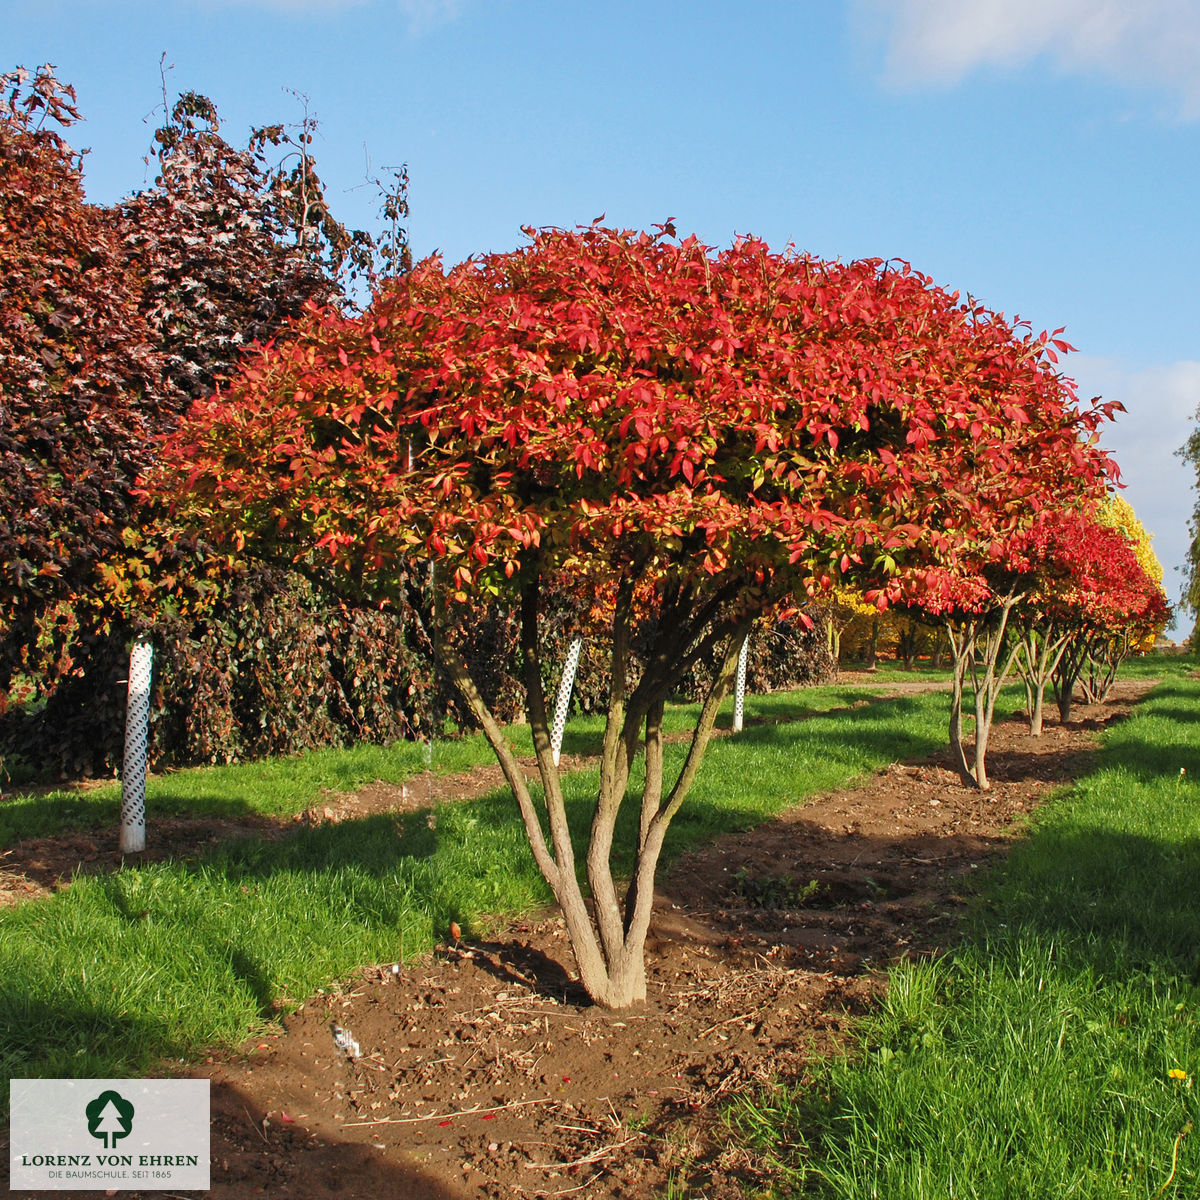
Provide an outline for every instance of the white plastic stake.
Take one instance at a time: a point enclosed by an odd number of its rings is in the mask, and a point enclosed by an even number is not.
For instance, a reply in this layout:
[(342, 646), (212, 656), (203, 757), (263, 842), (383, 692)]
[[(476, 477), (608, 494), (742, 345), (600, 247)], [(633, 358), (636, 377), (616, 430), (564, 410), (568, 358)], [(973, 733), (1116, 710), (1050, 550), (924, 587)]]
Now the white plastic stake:
[(151, 642), (143, 635), (135, 639), (130, 659), (122, 785), (120, 848), (122, 853), (142, 852), (146, 846), (145, 803), (147, 763), (147, 746), (153, 651)]
[(573, 686), (583, 643), (581, 638), (574, 638), (570, 644), (559, 685), (551, 734), (553, 759), (555, 766), (559, 764), (561, 748)]
[(735, 734), (743, 730), (745, 693), (749, 638), (748, 634), (742, 643), (739, 653), (736, 678), (734, 711), (732, 729)]

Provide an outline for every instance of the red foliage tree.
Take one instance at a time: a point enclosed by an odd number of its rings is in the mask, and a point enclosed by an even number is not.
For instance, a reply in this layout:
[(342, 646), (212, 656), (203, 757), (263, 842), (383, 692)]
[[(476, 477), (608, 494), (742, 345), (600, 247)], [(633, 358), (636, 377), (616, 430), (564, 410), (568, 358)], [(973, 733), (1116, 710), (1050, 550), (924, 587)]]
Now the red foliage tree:
[(140, 278), (126, 260), (119, 233), (104, 212), (84, 202), (79, 159), (58, 132), (78, 119), (73, 90), (59, 84), (48, 67), (31, 77), (24, 70), (2, 76), (0, 110), (0, 564), (0, 695), (38, 643), (51, 670), (76, 616), (61, 604), (87, 589), (96, 564), (121, 546), (120, 536), (132, 507), (130, 490), (138, 472), (148, 464), (161, 363), (140, 310)]
[(1102, 522), (1088, 533), (1087, 560), (1079, 564), (1077, 576), (1067, 587), (1069, 638), (1052, 672), (1060, 719), (1065, 723), (1070, 717), (1076, 684), (1080, 684), (1086, 699), (1093, 704), (1103, 701), (1122, 661), (1148, 636), (1162, 629), (1171, 620), (1171, 609), (1160, 582), (1140, 563), (1135, 547), (1121, 531)]
[[(998, 692), (1015, 666), (1026, 684), (1031, 734), (1040, 735), (1045, 685), (1055, 675), (1068, 696), (1082, 665), (1102, 646), (1125, 646), (1166, 619), (1167, 609), (1161, 586), (1147, 575), (1127, 537), (1097, 518), (1095, 504), (1073, 510), (1047, 509), (1029, 524), (993, 547), (992, 555), (973, 572), (940, 568), (915, 574), (904, 582), (905, 600), (914, 611), (946, 625), (954, 667), (949, 739), (954, 764), (966, 786), (989, 787), (985, 760)], [(970, 755), (963, 738), (963, 706), (968, 684), (973, 698), (975, 733)], [(1064, 722), (1070, 710), (1060, 705)]]
[[(1023, 599), (1029, 585), (1011, 556), (1011, 546), (1003, 542), (994, 545), (987, 561), (955, 569), (939, 567), (906, 573), (900, 584), (901, 602), (918, 619), (943, 626), (949, 643), (953, 673), (949, 727), (949, 739), (952, 761), (965, 787), (990, 788), (985, 761), (997, 698), (1016, 660), (1017, 650), (1009, 637), (1012, 612)], [(968, 687), (972, 696), (974, 736), (970, 752), (964, 739), (963, 709)]]
[(1031, 735), (1041, 735), (1046, 684), (1067, 665), (1067, 680), (1059, 689), (1069, 700), (1059, 707), (1063, 721), (1069, 716), (1069, 701), (1079, 666), (1085, 659), (1111, 641), (1127, 649), (1133, 636), (1162, 626), (1169, 612), (1161, 586), (1148, 576), (1128, 538), (1091, 511), (1050, 513), (1020, 538), (1020, 549), (1031, 587), (1017, 611), (1018, 667), (1026, 685)]
[[(536, 861), (563, 909), (584, 987), (603, 1005), (625, 1005), (645, 995), (644, 950), (656, 865), (667, 829), (695, 778), (749, 622), (778, 602), (819, 592), (839, 572), (882, 580), (901, 558), (956, 560), (1012, 532), (1032, 511), (1103, 473), (1104, 459), (1087, 440), (1104, 413), (1078, 403), (1051, 365), (1052, 345), (935, 286), (903, 264), (818, 262), (746, 239), (716, 254), (692, 239), (675, 244), (669, 225), (654, 236), (599, 229), (536, 232), (525, 249), (466, 262), (447, 273), (432, 259), (380, 294), (361, 318), (325, 311), (249, 365), (226, 393), (197, 404), (147, 484), (151, 492), (179, 495), (180, 510), (253, 550), (336, 564), (348, 588), (384, 597), (412, 557), (434, 560), (448, 604), (508, 595), (519, 605), (527, 702), (544, 798), (535, 798), (463, 661), (449, 614), (437, 646), (442, 662), (483, 726), (516, 797)], [(610, 686), (599, 784), (586, 849), (586, 900), (550, 740), (537, 628), (548, 585), (565, 574), (613, 593), (609, 614)], [(678, 773), (667, 779), (662, 742), (663, 703), (683, 672), (718, 647), (720, 664)], [(644, 786), (629, 824), (631, 874), (622, 894), (611, 865), (617, 821), (639, 745), (645, 759)], [(635, 599), (649, 629), (637, 676), (630, 669)]]

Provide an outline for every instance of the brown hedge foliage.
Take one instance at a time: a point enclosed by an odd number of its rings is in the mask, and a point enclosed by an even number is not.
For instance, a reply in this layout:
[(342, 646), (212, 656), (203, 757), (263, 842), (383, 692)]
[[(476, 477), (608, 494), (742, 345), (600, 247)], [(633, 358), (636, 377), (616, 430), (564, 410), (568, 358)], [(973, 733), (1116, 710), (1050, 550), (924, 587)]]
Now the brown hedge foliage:
[[(132, 486), (153, 457), (156, 436), (169, 430), (191, 402), (221, 384), (248, 346), (271, 338), (309, 303), (338, 300), (344, 268), (367, 271), (374, 241), (333, 221), (309, 156), (311, 121), (294, 137), (281, 125), (257, 132), (244, 150), (225, 142), (213, 103), (193, 92), (181, 96), (156, 134), (159, 173), (152, 187), (111, 208), (85, 201), (80, 159), (63, 135), (79, 117), (74, 91), (45, 68), (0, 76), (0, 757), (50, 775), (104, 774), (120, 764), (127, 645), (139, 628), (153, 627), (159, 649), (157, 755), (159, 762), (221, 760), (360, 738), (401, 736), (422, 710), (407, 693), (422, 671), (405, 618), (341, 607), (300, 578), (275, 570), (229, 570), (197, 544), (181, 546), (133, 501)], [(391, 231), (390, 259), (405, 262), (402, 232)], [(266, 162), (271, 146), (291, 154), (287, 170)], [(208, 591), (201, 605), (185, 603), (200, 587)]]

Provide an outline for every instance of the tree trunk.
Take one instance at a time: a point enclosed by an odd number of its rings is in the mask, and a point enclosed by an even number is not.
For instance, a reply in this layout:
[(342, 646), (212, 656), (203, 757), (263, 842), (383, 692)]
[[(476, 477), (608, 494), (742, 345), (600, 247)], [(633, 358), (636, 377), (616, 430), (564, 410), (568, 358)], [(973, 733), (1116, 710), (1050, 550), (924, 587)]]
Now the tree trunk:
[[(652, 912), (655, 874), (667, 829), (694, 783), (720, 708), (735, 676), (740, 648), (750, 627), (747, 619), (717, 627), (718, 599), (697, 605), (684, 594), (659, 622), (660, 635), (646, 654), (640, 681), (631, 693), (628, 688), (633, 583), (620, 588), (614, 609), (610, 693), (601, 754), (600, 778), (585, 857), (587, 895), (580, 881), (551, 735), (538, 652), (537, 624), (540, 584), (534, 581), (522, 591), (521, 642), (526, 692), (526, 709), (544, 794), (544, 814), (533, 798), (521, 768), (459, 654), (442, 639), (438, 656), (482, 727), (516, 799), (536, 863), (562, 910), (582, 986), (597, 1005), (621, 1009), (646, 999), (644, 948)], [(725, 644), (721, 664), (703, 706), (683, 764), (668, 792), (663, 775), (662, 715), (666, 696), (681, 674), (722, 639)], [(644, 740), (646, 767), (632, 872), (622, 899), (612, 872), (614, 833), (639, 741)], [(676, 614), (690, 603), (687, 621)]]
[(1044, 618), (1037, 612), (1024, 615), (1019, 641), (1017, 668), (1025, 685), (1028, 705), (1029, 732), (1031, 736), (1041, 736), (1043, 729), (1044, 694), (1047, 684), (1057, 670), (1074, 636), (1074, 631), (1061, 629), (1054, 620)]
[[(986, 766), (986, 757), (996, 700), (1016, 660), (1017, 646), (1010, 651), (1002, 669), (996, 670), (1005, 645), (1009, 614), (1021, 596), (1005, 596), (989, 614), (964, 618), (947, 626), (953, 665), (953, 679), (950, 724), (950, 744), (952, 760), (964, 786), (985, 790), (990, 788)], [(968, 756), (963, 740), (962, 711), (968, 676), (973, 696), (975, 726), (972, 753)]]
[(1092, 638), (1090, 634), (1082, 630), (1076, 630), (1060, 659), (1057, 667), (1052, 673), (1052, 680), (1059, 713), (1060, 722), (1065, 725), (1070, 721), (1073, 704), (1075, 687), (1088, 657)]
[(828, 649), (835, 663), (840, 663), (840, 631), (831, 617), (826, 619), (826, 626)]
[(958, 631), (949, 628), (948, 633), (951, 649), (953, 677), (951, 707), (949, 719), (949, 737), (952, 761), (964, 786), (975, 787), (975, 778), (967, 758), (963, 742), (962, 709), (968, 658), (973, 652), (974, 633), (968, 629), (962, 630), (960, 638)]
[(1120, 666), (1133, 647), (1132, 635), (1124, 631), (1114, 635), (1102, 635), (1093, 639), (1085, 671), (1080, 678), (1080, 685), (1088, 704), (1102, 704), (1108, 697)]
[(987, 705), (984, 696), (976, 689), (975, 698), (976, 726), (974, 746), (973, 774), (975, 785), (979, 790), (989, 790), (991, 785), (986, 773), (986, 752), (989, 739), (991, 723), (990, 713), (986, 713)]

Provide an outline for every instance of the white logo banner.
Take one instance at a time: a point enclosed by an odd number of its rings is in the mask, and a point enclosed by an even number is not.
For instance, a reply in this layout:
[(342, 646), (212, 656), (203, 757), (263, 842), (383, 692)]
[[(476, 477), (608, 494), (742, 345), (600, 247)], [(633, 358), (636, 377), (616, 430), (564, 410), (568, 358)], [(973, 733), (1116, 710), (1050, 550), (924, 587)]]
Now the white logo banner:
[(151, 1080), (15, 1079), (10, 1081), (10, 1188), (49, 1190), (207, 1190), (210, 1185), (210, 1083), (206, 1080)]

